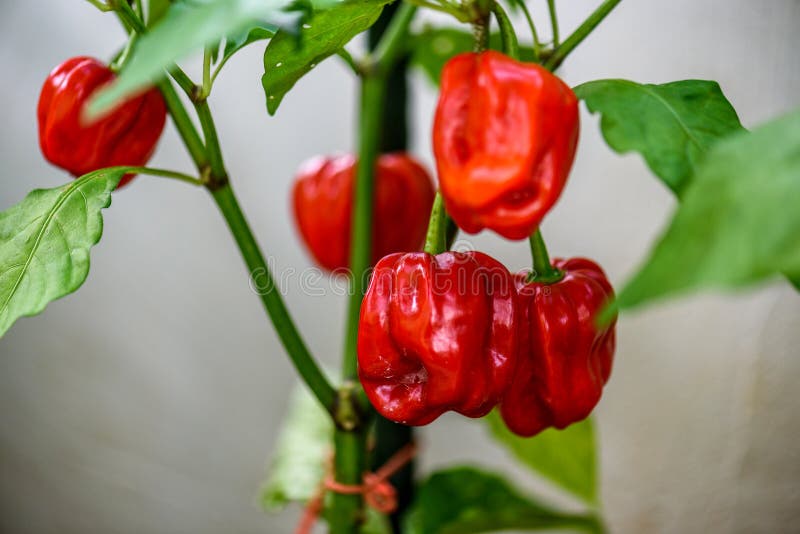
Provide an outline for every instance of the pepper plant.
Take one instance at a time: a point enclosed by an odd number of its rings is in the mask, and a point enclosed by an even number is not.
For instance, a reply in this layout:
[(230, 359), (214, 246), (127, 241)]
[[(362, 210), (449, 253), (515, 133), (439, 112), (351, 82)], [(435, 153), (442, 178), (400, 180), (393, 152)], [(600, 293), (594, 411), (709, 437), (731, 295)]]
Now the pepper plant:
[[(617, 313), (668, 297), (709, 288), (736, 288), (781, 275), (800, 287), (800, 212), (791, 208), (800, 198), (800, 111), (746, 131), (717, 83), (700, 79), (653, 84), (617, 79), (593, 80), (571, 89), (557, 77), (557, 69), (621, 0), (605, 0), (562, 40), (555, 0), (548, 0), (546, 13), (534, 12), (521, 0), (91, 0), (85, 5), (108, 13), (109, 24), (119, 22), (129, 36), (109, 65), (91, 58), (72, 58), (56, 68), (44, 83), (38, 111), (42, 155), (77, 178), (56, 189), (38, 190), (0, 214), (0, 336), (19, 318), (40, 313), (48, 303), (77, 290), (88, 274), (90, 249), (101, 239), (102, 212), (137, 174), (173, 179), (206, 189), (225, 219), (273, 326), (306, 389), (294, 398), (262, 496), (267, 508), (301, 500), (307, 507), (297, 532), (308, 532), (319, 518), (334, 532), (470, 533), (504, 529), (604, 531), (596, 482), (592, 412), (611, 373)], [(341, 369), (332, 377), (315, 360), (295, 325), (233, 190), (211, 109), (214, 83), (229, 59), (247, 45), (264, 47), (264, 120), (279, 111), (281, 100), (318, 63), (336, 55), (360, 81), (357, 154), (312, 159), (298, 171), (293, 203), (300, 234), (319, 265), (350, 281)], [(678, 197), (679, 204), (660, 239), (616, 296), (599, 265), (587, 259), (551, 260), (538, 224), (555, 205), (569, 174), (579, 136), (578, 101), (599, 117), (603, 137), (615, 153), (639, 152), (654, 175)], [(413, 426), (431, 424), (449, 409), (485, 421), (493, 437), (526, 467), (583, 503), (583, 512), (565, 511), (487, 471), (460, 466), (417, 477)], [(420, 68), (441, 91), (432, 137), (439, 193), (426, 170), (405, 152), (408, 142), (407, 73)], [(449, 252), (456, 233), (486, 229), (511, 240), (529, 240), (533, 269), (513, 276), (499, 261), (479, 252)], [(147, 166), (168, 115), (195, 166), (175, 171)], [(177, 63), (201, 50), (202, 76), (194, 81)], [(451, 23), (436, 27), (417, 21), (426, 10), (447, 14)], [(366, 31), (365, 50), (350, 41)], [(543, 41), (539, 29), (547, 24), (551, 38)]]

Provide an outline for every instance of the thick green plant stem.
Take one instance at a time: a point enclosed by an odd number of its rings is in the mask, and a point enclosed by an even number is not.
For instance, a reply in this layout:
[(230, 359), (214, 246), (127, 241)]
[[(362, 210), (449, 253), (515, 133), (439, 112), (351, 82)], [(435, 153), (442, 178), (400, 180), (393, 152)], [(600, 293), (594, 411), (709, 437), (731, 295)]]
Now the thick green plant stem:
[(544, 64), (544, 67), (552, 71), (558, 68), (571, 51), (578, 46), (611, 11), (619, 4), (621, 0), (605, 0), (565, 41), (557, 47)]
[[(363, 74), (361, 86), (357, 168), (353, 202), (350, 269), (351, 273), (350, 299), (348, 309), (342, 375), (346, 383), (357, 379), (357, 343), (360, 308), (371, 260), (372, 229), (375, 163), (385, 141), (384, 133), (388, 86), (394, 67), (402, 60), (409, 25), (416, 10), (414, 6), (403, 3), (385, 28), (384, 34), (376, 44), (372, 59)], [(367, 429), (363, 422), (352, 429), (337, 427), (334, 438), (335, 446), (334, 468), (336, 481), (341, 484), (360, 485), (367, 465), (366, 441)], [(329, 523), (333, 534), (354, 534), (358, 532), (364, 516), (363, 495), (347, 495), (334, 492)], [(353, 395), (352, 402), (356, 402), (358, 395)]]
[(538, 229), (529, 237), (531, 251), (533, 262), (533, 270), (526, 281), (530, 282), (533, 281), (548, 284), (556, 282), (563, 278), (564, 273), (553, 267), (543, 238), (540, 230)]
[[(366, 450), (366, 432), (362, 431), (353, 432), (337, 429), (334, 435), (334, 447), (336, 452), (334, 460), (334, 469), (338, 483), (352, 485), (360, 485), (367, 465)], [(354, 495), (345, 495), (334, 492), (331, 512), (328, 520), (331, 534), (358, 534), (364, 521), (364, 512), (362, 496), (358, 494)]]
[(352, 217), (351, 252), (350, 262), (351, 278), (342, 376), (346, 379), (355, 379), (357, 375), (357, 331), (361, 302), (363, 298), (365, 283), (365, 274), (370, 265), (371, 258), (372, 226), (374, 186), (374, 170), (379, 150), (378, 142), (381, 130), (383, 105), (385, 94), (385, 79), (381, 76), (367, 76), (362, 80), (361, 93), (361, 115), (359, 123), (359, 146)]
[[(386, 72), (386, 92), (383, 108), (383, 121), (380, 131), (380, 152), (405, 151), (408, 146), (410, 128), (408, 110), (408, 78), (407, 73), (410, 57), (406, 50), (397, 59), (393, 67)], [(377, 414), (372, 428), (374, 444), (369, 463), (371, 471), (375, 471), (385, 464), (390, 458), (414, 439), (412, 427), (395, 423)], [(393, 533), (399, 534), (403, 515), (413, 500), (414, 494), (414, 462), (409, 462), (389, 479), (396, 491), (397, 497), (397, 508), (389, 517)], [(396, 2), (385, 7), (376, 24), (369, 29), (368, 40), (370, 49), (374, 51), (391, 22), (397, 20), (397, 12), (402, 2)]]
[(211, 193), (229, 228), (238, 246), (249, 271), (253, 283), (252, 288), (259, 296), (285, 349), (299, 374), (320, 403), (328, 410), (332, 410), (336, 402), (336, 392), (323, 374), (304, 343), (291, 318), (253, 234), (230, 185), (226, 184)]
[(202, 169), (208, 162), (203, 141), (187, 112), (174, 88), (168, 78), (164, 77), (158, 82), (157, 86), (164, 98), (168, 110), (173, 122), (189, 153), (195, 165), (198, 169)]

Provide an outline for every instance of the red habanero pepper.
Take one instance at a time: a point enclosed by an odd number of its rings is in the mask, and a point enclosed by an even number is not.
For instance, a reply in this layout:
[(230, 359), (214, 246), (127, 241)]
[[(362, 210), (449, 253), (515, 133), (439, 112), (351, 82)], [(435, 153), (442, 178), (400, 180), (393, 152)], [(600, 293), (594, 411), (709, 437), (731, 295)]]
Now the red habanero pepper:
[(391, 421), (414, 426), (428, 424), (446, 411), (453, 410), (469, 417), (480, 417), (488, 413), (500, 400), (511, 382), (517, 358), (517, 298), (513, 277), (502, 264), (480, 252), (445, 252), (436, 256), (424, 252), (388, 255), (379, 261), (362, 304), (358, 335), (359, 378), (369, 399), (379, 413)]
[[(356, 159), (350, 154), (329, 157), (316, 157), (304, 163), (298, 171), (292, 193), (294, 214), (300, 234), (317, 263), (328, 270), (346, 269), (350, 262), (351, 216), (356, 167)], [(428, 220), (435, 194), (430, 176), (425, 168), (404, 152), (379, 155), (376, 163), (374, 217), (372, 244), (372, 264), (389, 253), (419, 250), (425, 237)]]
[[(95, 59), (87, 57), (76, 57), (63, 62), (50, 73), (42, 88), (37, 108), (40, 147), (47, 161), (77, 176), (105, 167), (124, 165), (139, 166), (146, 164), (152, 155), (162, 132), (166, 118), (166, 106), (159, 91), (153, 88), (123, 103), (95, 122), (86, 125), (82, 115), (88, 99), (99, 89), (112, 81), (116, 76), (106, 65)], [(132, 179), (134, 175), (125, 175), (118, 185), (123, 185)]]
[(501, 403), (500, 412), (510, 430), (521, 436), (532, 436), (551, 426), (562, 429), (587, 417), (599, 401), (603, 387), (610, 375), (615, 345), (615, 320), (600, 328), (595, 323), (596, 315), (613, 296), (613, 290), (601, 268), (589, 259), (574, 258), (566, 260), (555, 260), (552, 265), (564, 273), (563, 279), (552, 284), (526, 283), (526, 272), (516, 276), (521, 315), (519, 363), (512, 384)]
[(448, 212), (462, 230), (472, 233), (488, 228), (509, 239), (527, 239), (560, 196), (573, 161), (579, 133), (578, 98), (564, 82), (539, 65), (519, 62), (495, 51), (461, 54), (448, 61), (442, 72), (440, 94), (433, 127), (433, 148), (438, 170), (440, 186)]

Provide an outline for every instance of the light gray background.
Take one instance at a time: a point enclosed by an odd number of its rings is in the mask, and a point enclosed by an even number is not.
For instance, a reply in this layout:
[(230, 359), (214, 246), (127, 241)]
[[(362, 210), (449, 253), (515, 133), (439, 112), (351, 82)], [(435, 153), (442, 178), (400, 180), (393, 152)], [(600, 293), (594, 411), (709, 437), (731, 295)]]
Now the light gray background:
[[(91, 274), (80, 292), (53, 304), (39, 317), (21, 320), (0, 342), (0, 531), (16, 533), (149, 533), (292, 532), (298, 509), (273, 517), (260, 512), (254, 500), (294, 376), (256, 297), (250, 292), (244, 267), (207, 193), (167, 180), (144, 177), (113, 197), (102, 242), (93, 250)], [(613, 376), (598, 410), (605, 514), (615, 532), (799, 532), (800, 480), (798, 396), (800, 299), (780, 281), (732, 296), (704, 295), (624, 316), (619, 323), (619, 347)], [(561, 75), (571, 84), (609, 76), (658, 83), (694, 77), (718, 80), (748, 128), (797, 105), (800, 88), (797, 29), (800, 25), (798, 0), (626, 0), (565, 65)], [(211, 97), (229, 170), (255, 231), (279, 270), (311, 265), (294, 234), (286, 202), (293, 171), (305, 157), (353, 148), (354, 82), (335, 58), (324, 63), (299, 83), (273, 119), (264, 111), (259, 45), (231, 60)], [(81, 1), (3, 2), (0, 20), (0, 101), (2, 108), (0, 210), (18, 202), (30, 188), (61, 185), (67, 177), (41, 160), (36, 139), (35, 107), (41, 82), (52, 67), (72, 55), (110, 56), (120, 43), (121, 32), (114, 23)], [(596, 257), (618, 286), (632, 272), (674, 208), (674, 198), (649, 174), (639, 156), (616, 157), (602, 143), (595, 118), (583, 115), (582, 142), (568, 188), (543, 228), (553, 254)], [(479, 463), (507, 471), (525, 488), (535, 484), (489, 441), (480, 423), (449, 415), (423, 431), (423, 469), (464, 462)], [(338, 360), (344, 298), (303, 295), (294, 281), (287, 302), (318, 357), (331, 366)], [(415, 78), (416, 153), (430, 164), (429, 127), (436, 96), (424, 79)], [(528, 264), (527, 247), (483, 234), (472, 241), (516, 270)], [(188, 160), (170, 125), (152, 164), (189, 170)], [(596, 1), (560, 1), (565, 34), (596, 5)], [(541, 0), (531, 5), (546, 28)]]

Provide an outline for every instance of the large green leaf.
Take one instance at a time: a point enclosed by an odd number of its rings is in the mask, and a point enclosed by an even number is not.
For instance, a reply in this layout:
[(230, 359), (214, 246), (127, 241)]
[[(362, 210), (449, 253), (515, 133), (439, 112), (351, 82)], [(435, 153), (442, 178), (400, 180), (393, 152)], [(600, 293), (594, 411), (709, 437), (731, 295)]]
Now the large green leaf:
[(485, 420), (493, 437), (523, 464), (588, 503), (597, 503), (597, 476), (594, 425), (591, 419), (574, 424), (563, 430), (549, 429), (531, 438), (522, 438), (512, 433), (503, 422), (497, 411), (493, 411)]
[(329, 416), (305, 387), (298, 387), (292, 394), (285, 420), (278, 436), (276, 447), (268, 471), (268, 478), (262, 487), (260, 501), (265, 509), (278, 509), (293, 501), (307, 501), (317, 492), (324, 475), (326, 458), (331, 451), (333, 435), (333, 426)]
[(611, 79), (588, 82), (575, 88), (576, 95), (585, 101), (589, 111), (602, 113), (601, 128), (605, 139), (611, 148), (620, 153), (635, 151), (642, 154), (651, 170), (671, 189), (680, 196), (702, 155), (719, 139), (743, 129), (735, 111), (715, 81), (686, 80), (659, 85), (641, 84), (626, 80)]
[(100, 210), (110, 205), (112, 192), (128, 167), (116, 167), (89, 173), (70, 183), (57, 188), (34, 190), (21, 202), (0, 214), (0, 337), (4, 334), (18, 318), (41, 313), (48, 303), (76, 290), (86, 279), (90, 265), (89, 250), (102, 236), (103, 222)]
[(794, 280), (800, 277), (800, 192), (800, 110), (766, 124), (750, 133), (742, 132), (717, 144), (698, 167), (668, 228), (644, 264), (618, 295), (617, 306), (625, 308), (639, 305), (652, 300), (703, 288), (731, 288), (753, 283), (779, 273), (784, 273)]
[(299, 79), (322, 61), (340, 50), (354, 37), (374, 24), (388, 0), (347, 0), (326, 10), (317, 12), (302, 26), (299, 37), (283, 30), (279, 31), (271, 40), (264, 53), (264, 65), (265, 71), (261, 81), (265, 92), (268, 112), (274, 114), (285, 95)]
[[(440, 81), (441, 71), (447, 61), (455, 55), (472, 51), (474, 46), (474, 36), (470, 33), (459, 29), (427, 27), (413, 38), (412, 44), (411, 64), (422, 69), (432, 83), (438, 87)], [(526, 61), (533, 61), (533, 49), (523, 45), (520, 49), (520, 58)], [(494, 49), (500, 48), (501, 39), (499, 33), (493, 33), (490, 37), (490, 47)]]
[(469, 467), (457, 467), (444, 471), (436, 472), (419, 486), (414, 502), (406, 515), (404, 533), (409, 534), (469, 534), (513, 529), (527, 531), (565, 529), (586, 532), (602, 532), (602, 526), (595, 516), (562, 513), (548, 506), (523, 496), (500, 476)]
[(147, 28), (151, 27), (161, 20), (167, 12), (171, 4), (171, 0), (148, 0), (147, 17)]
[(112, 108), (115, 104), (152, 83), (162, 75), (165, 68), (194, 51), (201, 50), (205, 45), (217, 42), (225, 36), (236, 35), (252, 27), (267, 23), (278, 26), (289, 25), (299, 20), (299, 15), (285, 10), (294, 0), (194, 0), (190, 2), (173, 3), (168, 11), (150, 31), (139, 39), (132, 55), (115, 82), (95, 96), (90, 103), (89, 113), (95, 115)]

